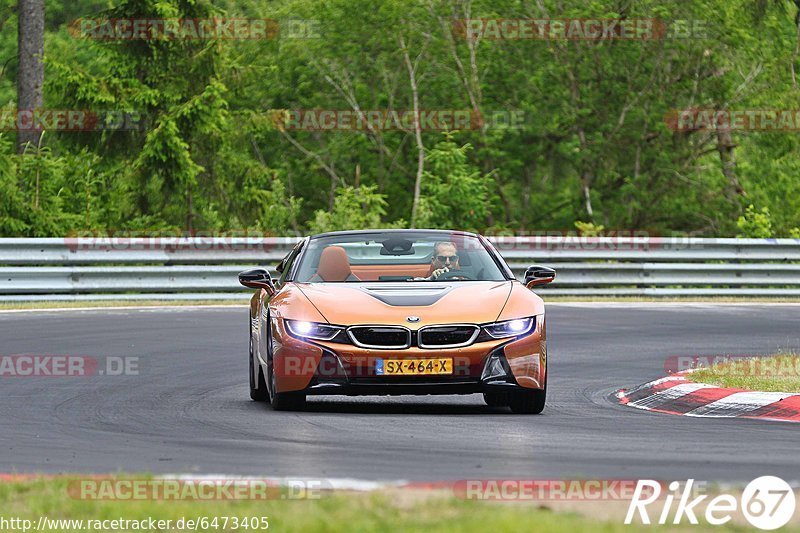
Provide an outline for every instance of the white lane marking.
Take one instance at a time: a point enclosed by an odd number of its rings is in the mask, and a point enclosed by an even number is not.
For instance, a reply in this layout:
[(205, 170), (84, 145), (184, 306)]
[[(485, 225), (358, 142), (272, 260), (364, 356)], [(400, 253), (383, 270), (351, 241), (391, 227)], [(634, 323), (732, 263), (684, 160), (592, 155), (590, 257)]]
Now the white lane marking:
[(685, 414), (686, 416), (701, 417), (728, 418), (735, 417), (755, 410), (765, 406), (779, 401), (797, 394), (774, 392), (763, 392), (750, 391), (735, 393), (721, 399), (695, 409)]
[(700, 383), (685, 383), (666, 389), (655, 394), (634, 402), (627, 404), (637, 408), (649, 410), (657, 408), (661, 405), (701, 389), (710, 388), (715, 388), (711, 385)]
[(247, 483), (255, 481), (268, 483), (275, 486), (291, 486), (302, 485), (317, 486), (322, 489), (331, 490), (373, 491), (393, 487), (398, 487), (408, 484), (407, 480), (385, 481), (374, 481), (351, 478), (297, 477), (245, 476), (204, 474), (200, 475), (194, 474), (167, 474), (156, 477), (158, 479), (183, 481), (192, 483), (205, 482), (218, 482), (231, 481)]

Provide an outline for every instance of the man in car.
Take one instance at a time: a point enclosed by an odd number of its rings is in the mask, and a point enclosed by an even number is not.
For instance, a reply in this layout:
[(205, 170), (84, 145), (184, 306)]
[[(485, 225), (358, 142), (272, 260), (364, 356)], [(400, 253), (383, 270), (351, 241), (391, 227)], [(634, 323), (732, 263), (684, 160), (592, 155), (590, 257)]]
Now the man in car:
[(460, 270), (459, 258), (457, 254), (457, 249), (455, 244), (451, 242), (437, 242), (434, 248), (434, 253), (432, 259), (432, 264), (433, 270), (431, 276), (426, 279), (435, 280), (444, 273), (453, 270)]

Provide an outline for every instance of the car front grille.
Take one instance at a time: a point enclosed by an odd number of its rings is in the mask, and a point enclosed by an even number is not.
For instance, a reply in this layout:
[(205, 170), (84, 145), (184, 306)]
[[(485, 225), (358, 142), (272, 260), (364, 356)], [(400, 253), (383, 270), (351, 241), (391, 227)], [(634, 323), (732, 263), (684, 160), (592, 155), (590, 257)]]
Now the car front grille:
[(453, 325), (429, 326), (421, 328), (418, 334), (418, 343), (420, 348), (447, 348), (467, 346), (473, 342), (478, 335), (480, 330), (479, 326), (463, 324), (465, 325)]
[(355, 326), (348, 329), (347, 332), (353, 343), (360, 347), (380, 349), (403, 349), (411, 346), (411, 331), (405, 328), (396, 326)]
[(467, 324), (453, 324), (449, 325), (441, 325), (425, 326), (415, 333), (401, 326), (353, 326), (347, 329), (347, 335), (353, 343), (359, 347), (377, 349), (404, 349), (416, 345), (423, 349), (464, 347), (473, 343), (480, 333), (480, 329), (477, 325)]

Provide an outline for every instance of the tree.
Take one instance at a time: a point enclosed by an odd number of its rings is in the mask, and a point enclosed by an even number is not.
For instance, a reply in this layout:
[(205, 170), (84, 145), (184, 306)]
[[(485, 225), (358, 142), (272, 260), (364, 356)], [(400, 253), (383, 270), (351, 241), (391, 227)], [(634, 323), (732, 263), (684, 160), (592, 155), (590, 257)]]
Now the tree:
[(338, 188), (332, 211), (318, 210), (310, 224), (310, 232), (318, 233), (341, 230), (391, 228), (402, 227), (406, 224), (402, 220), (394, 223), (388, 223), (382, 222), (381, 218), (385, 213), (385, 208), (387, 204), (385, 196), (377, 193), (375, 186), (362, 186), (357, 188), (349, 187)]
[[(45, 13), (44, 0), (19, 0), (18, 7), (18, 48), (19, 66), (17, 80), (17, 111), (33, 111), (39, 109), (43, 103), (44, 66), (43, 62), (44, 48), (44, 25)], [(23, 153), (28, 145), (39, 147), (42, 132), (33, 128), (18, 133), (17, 148), (18, 153)]]
[[(749, 204), (768, 209), (774, 236), (788, 235), (800, 225), (800, 137), (790, 131), (748, 132), (710, 128), (676, 129), (667, 118), (679, 110), (795, 110), (800, 108), (798, 2), (783, 0), (660, 0), (583, 2), (498, 0), (327, 0), (47, 0), (44, 101), (49, 108), (138, 113), (145, 119), (134, 128), (80, 132), (49, 131), (36, 157), (18, 157), (14, 135), (0, 137), (0, 226), (5, 235), (58, 235), (67, 230), (244, 230), (303, 233), (310, 227), (398, 223), (512, 231), (573, 230), (576, 219), (589, 228), (728, 236), (739, 234), (737, 220)], [(76, 19), (215, 19), (316, 21), (317, 36), (299, 35), (282, 26), (277, 38), (159, 39), (148, 40), (76, 38), (69, 30)], [(646, 40), (468, 38), (454, 20), (560, 20), (659, 20), (669, 22), (672, 35)], [(478, 120), (450, 133), (446, 146), (438, 128), (368, 122), (360, 127), (283, 127), (274, 117), (304, 110), (340, 111), (363, 117), (367, 112), (466, 111)], [(31, 52), (17, 61), (28, 0), (0, 0), (0, 133), (14, 129), (9, 119), (27, 59), (42, 57)], [(703, 21), (706, 34), (686, 35), (676, 21)], [(355, 197), (359, 187), (385, 198), (382, 204)], [(509, 127), (492, 118), (523, 115)], [(20, 109), (41, 104), (19, 102)]]
[(422, 192), (418, 216), (420, 227), (448, 229), (481, 230), (486, 224), (486, 216), (488, 212), (490, 176), (483, 173), (468, 161), (468, 153), (473, 149), (469, 143), (459, 147), (446, 132), (444, 140), (439, 142), (427, 155), (430, 170), (425, 171), (422, 180)]

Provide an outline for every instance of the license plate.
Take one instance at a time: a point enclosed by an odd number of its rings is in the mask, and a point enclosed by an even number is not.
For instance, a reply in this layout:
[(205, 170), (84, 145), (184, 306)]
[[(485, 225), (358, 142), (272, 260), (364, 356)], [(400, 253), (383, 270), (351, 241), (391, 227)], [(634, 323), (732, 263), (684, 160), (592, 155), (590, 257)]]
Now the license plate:
[(453, 373), (453, 360), (450, 358), (437, 358), (435, 359), (405, 359), (401, 360), (391, 359), (376, 359), (376, 375), (441, 375)]

